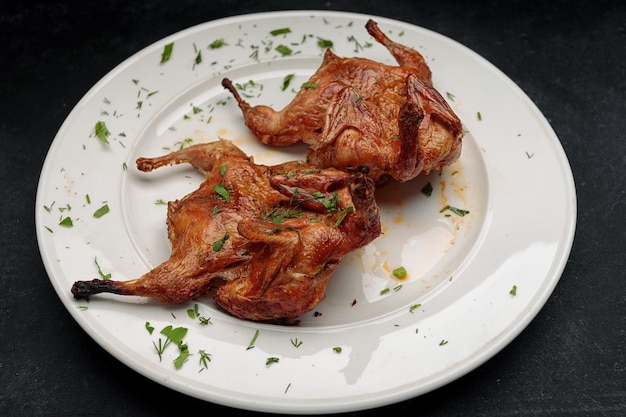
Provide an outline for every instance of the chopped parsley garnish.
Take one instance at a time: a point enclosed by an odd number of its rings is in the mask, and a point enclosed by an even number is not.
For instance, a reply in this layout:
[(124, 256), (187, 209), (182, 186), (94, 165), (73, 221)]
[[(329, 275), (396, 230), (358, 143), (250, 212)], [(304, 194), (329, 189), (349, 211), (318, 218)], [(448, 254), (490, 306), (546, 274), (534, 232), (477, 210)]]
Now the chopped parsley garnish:
[(433, 189), (432, 185), (429, 181), (421, 190), (422, 193), (429, 197), (432, 195)]
[(270, 33), (272, 36), (276, 36), (286, 34), (291, 33), (291, 32), (290, 28), (286, 27), (286, 28), (275, 29), (275, 30), (270, 31)]
[(103, 216), (108, 213), (109, 213), (109, 208), (108, 204), (104, 204), (104, 205), (95, 211), (93, 215), (95, 218), (99, 218)]
[(205, 351), (201, 349), (198, 352), (200, 356), (199, 358), (199, 362), (200, 366), (204, 369), (208, 369), (208, 362), (211, 362), (211, 354), (206, 353)]
[(414, 309), (415, 310), (420, 307), (421, 307), (421, 304), (417, 303), (419, 304), (415, 304), (411, 306), (410, 305), (409, 311), (410, 313), (414, 313)]
[(98, 273), (100, 276), (102, 280), (107, 280), (111, 278), (111, 273), (105, 274), (103, 273), (99, 264), (96, 257), (95, 259), (94, 257), (94, 262), (97, 268)]
[[(182, 340), (187, 333), (187, 329), (182, 327), (174, 328), (170, 325), (162, 329), (160, 333), (166, 337), (165, 342), (160, 338), (158, 340), (158, 344), (153, 341), (153, 345), (159, 357), (160, 362), (162, 360), (162, 356), (166, 348), (172, 343), (173, 343), (179, 347), (179, 356), (174, 361), (175, 368), (179, 370), (186, 361), (189, 354), (188, 348), (186, 344), (184, 344)], [(148, 323), (146, 323), (146, 328), (148, 328)]]
[(218, 49), (226, 45), (225, 41), (221, 38), (213, 41), (209, 46), (210, 49)]
[(303, 343), (304, 342), (300, 341), (296, 338), (295, 339), (291, 339), (291, 342), (294, 347), (299, 348)]
[(319, 47), (324, 49), (327, 48), (332, 48), (333, 46), (333, 42), (329, 40), (318, 37), (318, 42), (317, 42)]
[(96, 137), (98, 137), (103, 143), (108, 144), (109, 144), (108, 138), (111, 134), (106, 125), (104, 121), (97, 121), (94, 128)]
[(447, 340), (446, 340), (441, 340), (441, 343), (440, 341), (439, 346), (443, 346), (449, 343), (448, 342)]
[(317, 200), (325, 207), (328, 212), (333, 212), (338, 210), (338, 205), (340, 201), (338, 194), (335, 192), (332, 193), (331, 197), (326, 198), (326, 195), (323, 193), (318, 191), (311, 194), (312, 197)]
[(293, 74), (288, 74), (288, 75), (284, 77), (283, 82), (281, 88), (282, 91), (285, 91), (288, 87), (292, 79), (294, 78), (295, 74), (291, 73)]
[(199, 307), (197, 303), (195, 304), (193, 309), (188, 309), (187, 312), (188, 316), (193, 319), (195, 319), (199, 314)]
[(279, 224), (283, 223), (285, 219), (298, 218), (302, 216), (303, 212), (299, 210), (291, 208), (283, 209), (274, 208), (269, 212), (262, 214), (262, 218), (266, 220), (271, 220), (273, 224)]
[(226, 232), (223, 237), (213, 243), (212, 250), (213, 248), (213, 252), (217, 252), (221, 250), (227, 239), (228, 240), (230, 238), (230, 234), (227, 232)]
[(482, 116), (480, 111), (478, 112), (477, 113), (477, 117), (478, 121), (482, 121)]
[(173, 50), (174, 44), (173, 42), (164, 46), (163, 53), (162, 51), (161, 59), (160, 63), (163, 64), (168, 61), (170, 60)]
[(199, 356), (200, 354), (200, 359), (198, 359), (198, 363), (199, 362), (202, 369), (208, 369), (209, 365), (209, 362), (211, 362), (211, 354), (206, 352), (202, 349), (201, 348), (198, 352)]
[(341, 353), (342, 351), (342, 347), (338, 346), (332, 348), (335, 353)]
[(284, 45), (280, 44), (282, 45), (279, 45), (274, 49), (278, 52), (283, 56), (287, 56), (292, 54), (292, 50), (288, 47)]
[(313, 82), (304, 82), (301, 87), (304, 88), (314, 88), (312, 89), (318, 88), (318, 84)]
[(230, 194), (226, 188), (225, 188), (223, 183), (216, 185), (213, 186), (213, 190), (227, 202), (230, 202)]
[(342, 211), (342, 212), (340, 216), (334, 225), (335, 228), (339, 227), (344, 220), (348, 213), (354, 212), (355, 210), (354, 206), (350, 205), (346, 210)]
[(405, 268), (402, 266), (400, 266), (392, 271), (393, 276), (394, 276), (397, 278), (404, 278), (407, 276), (407, 272)]
[(255, 343), (259, 335), (259, 330), (257, 329), (254, 334), (253, 337), (249, 343), (248, 348), (247, 346), (246, 350), (250, 350), (250, 349), (254, 348)]
[(461, 217), (463, 217), (471, 212), (467, 211), (469, 210), (465, 210), (448, 205), (439, 211), (442, 213), (447, 210), (448, 210), (457, 215)]
[(59, 224), (60, 226), (69, 227), (73, 227), (73, 222), (72, 220), (69, 216), (62, 219)]
[(517, 291), (517, 287), (518, 286), (514, 285), (513, 286), (509, 292), (512, 296), (516, 296)]
[(279, 362), (279, 358), (275, 357), (268, 357), (266, 361), (266, 366), (269, 366), (274, 363), (278, 363)]

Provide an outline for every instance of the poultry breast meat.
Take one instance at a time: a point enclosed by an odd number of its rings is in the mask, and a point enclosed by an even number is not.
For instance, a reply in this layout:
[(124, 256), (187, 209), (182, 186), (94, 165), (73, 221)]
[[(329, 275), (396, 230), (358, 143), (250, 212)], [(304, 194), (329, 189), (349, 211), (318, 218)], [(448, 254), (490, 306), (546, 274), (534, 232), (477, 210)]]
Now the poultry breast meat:
[(299, 142), (308, 143), (307, 160), (317, 166), (343, 169), (366, 164), (377, 184), (391, 177), (399, 181), (407, 181), (420, 174), (443, 168), (456, 160), (460, 154), (463, 133), (460, 120), (432, 84), (431, 72), (422, 55), (415, 50), (392, 41), (379, 28), (372, 19), (366, 23), (367, 32), (389, 50), (399, 65), (391, 66), (360, 57), (340, 58), (327, 48), (321, 65), (286, 107), (279, 111), (263, 105), (252, 106), (241, 97), (232, 81), (225, 78), (222, 83), (234, 96), (243, 114), (245, 124), (260, 141), (269, 145), (284, 146)]
[(165, 165), (188, 163), (205, 175), (206, 179), (197, 189), (180, 200), (169, 202), (167, 215), (168, 237), (172, 246), (170, 258), (140, 278), (126, 281), (104, 280), (76, 281), (71, 290), (78, 299), (102, 292), (152, 297), (166, 303), (182, 303), (209, 292), (223, 309), (240, 318), (262, 321), (295, 318), (310, 310), (323, 299), (329, 277), (346, 254), (371, 242), (381, 234), (378, 208), (374, 199), (374, 184), (364, 167), (347, 172), (331, 168), (319, 169), (304, 162), (295, 161), (273, 166), (256, 165), (243, 151), (228, 141), (219, 141), (196, 145), (157, 158), (139, 158), (136, 163), (139, 170), (148, 172)]

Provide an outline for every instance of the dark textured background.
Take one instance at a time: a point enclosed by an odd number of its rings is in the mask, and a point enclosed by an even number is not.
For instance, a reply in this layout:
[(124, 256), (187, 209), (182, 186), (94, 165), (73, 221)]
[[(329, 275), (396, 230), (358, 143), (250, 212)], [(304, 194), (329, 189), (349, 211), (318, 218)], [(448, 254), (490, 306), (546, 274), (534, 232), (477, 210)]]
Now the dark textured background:
[[(151, 1), (119, 1), (13, 2), (0, 8), (0, 186), (1, 215), (0, 300), (0, 416), (112, 416), (253, 415), (246, 412), (206, 403), (169, 390), (130, 370), (93, 342), (73, 320), (57, 298), (41, 262), (34, 230), (34, 199), (39, 175), (48, 147), (66, 116), (88, 89), (117, 64), (149, 44), (189, 26), (230, 15), (282, 9), (331, 9), (373, 14), (410, 22), (446, 35), (476, 51), (513, 79), (535, 102), (555, 129), (569, 158), (575, 178), (579, 203), (577, 232), (571, 255), (560, 283), (542, 311), (515, 341), (477, 370), (434, 392), (382, 409), (394, 415), (410, 416), (626, 416), (626, 291), (624, 287), (626, 255), (626, 174), (626, 6), (624, 1), (422, 1), (386, 0), (326, 1), (275, 0)], [(353, 413), (358, 416), (377, 415), (376, 410)]]

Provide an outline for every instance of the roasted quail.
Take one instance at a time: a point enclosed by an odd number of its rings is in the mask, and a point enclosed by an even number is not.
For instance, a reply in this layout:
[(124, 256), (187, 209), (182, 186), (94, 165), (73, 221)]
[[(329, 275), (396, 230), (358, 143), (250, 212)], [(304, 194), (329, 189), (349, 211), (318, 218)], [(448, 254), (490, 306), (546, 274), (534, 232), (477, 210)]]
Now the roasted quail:
[(382, 183), (390, 177), (400, 181), (407, 181), (422, 173), (438, 170), (455, 161), (460, 154), (463, 133), (460, 120), (432, 84), (431, 72), (422, 55), (415, 50), (391, 41), (371, 19), (365, 26), (370, 35), (389, 50), (399, 65), (394, 67), (360, 57), (340, 58), (327, 48), (321, 65), (286, 107), (279, 111), (263, 105), (252, 106), (241, 97), (231, 80), (225, 78), (222, 83), (234, 96), (243, 114), (245, 124), (260, 141), (268, 145), (285, 146), (302, 141), (308, 145), (307, 161), (317, 166), (343, 169), (365, 165), (377, 183)]
[(320, 169), (303, 162), (290, 162), (274, 166), (258, 165), (228, 140), (196, 145), (156, 158), (139, 158), (136, 163), (139, 170), (148, 172), (169, 164), (189, 163), (205, 175), (206, 179), (197, 189), (180, 200), (169, 202), (167, 218), (168, 234), (172, 247), (170, 258), (138, 279), (126, 281), (102, 280), (76, 281), (71, 290), (77, 299), (103, 292), (152, 297), (166, 303), (182, 303), (211, 291), (218, 304), (236, 317), (253, 320), (274, 320), (295, 318), (310, 310), (323, 299), (329, 277), (346, 254), (369, 243), (380, 234), (379, 212), (374, 197), (374, 184), (363, 166), (347, 172), (331, 168)]

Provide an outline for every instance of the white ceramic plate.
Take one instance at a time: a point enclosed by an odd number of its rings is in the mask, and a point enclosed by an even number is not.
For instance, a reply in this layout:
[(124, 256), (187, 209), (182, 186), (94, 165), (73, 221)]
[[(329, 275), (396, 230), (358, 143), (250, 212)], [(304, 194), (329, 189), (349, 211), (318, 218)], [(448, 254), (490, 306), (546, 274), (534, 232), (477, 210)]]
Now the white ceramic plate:
[[(284, 413), (320, 413), (350, 411), (384, 405), (417, 396), (460, 377), (493, 356), (521, 332), (542, 307), (560, 278), (573, 241), (576, 211), (575, 191), (571, 171), (558, 139), (537, 108), (512, 81), (475, 53), (443, 36), (409, 24), (378, 17), (379, 26), (390, 37), (423, 53), (434, 73), (434, 83), (461, 118), (467, 131), (460, 160), (445, 170), (401, 185), (391, 184), (377, 191), (385, 234), (365, 248), (347, 257), (329, 283), (326, 299), (296, 326), (261, 324), (234, 319), (218, 309), (208, 297), (183, 305), (169, 306), (140, 298), (105, 295), (91, 297), (90, 303), (74, 300), (69, 290), (74, 281), (109, 274), (116, 280), (134, 279), (168, 258), (170, 249), (165, 227), (166, 206), (158, 202), (180, 198), (197, 187), (203, 178), (189, 167), (175, 166), (144, 175), (135, 169), (136, 157), (160, 155), (175, 147), (223, 138), (231, 139), (260, 163), (272, 164), (304, 156), (304, 148), (271, 149), (258, 144), (244, 126), (239, 108), (219, 83), (225, 75), (245, 87), (249, 102), (281, 108), (320, 63), (323, 52), (318, 38), (332, 41), (334, 51), (341, 56), (361, 56), (392, 64), (392, 56), (363, 29), (368, 16), (333, 12), (282, 12), (240, 16), (211, 22), (179, 32), (133, 55), (96, 84), (71, 112), (51, 146), (42, 171), (36, 202), (37, 233), (43, 260), (58, 296), (81, 327), (107, 351), (136, 371), (172, 389), (215, 403), (246, 409)], [(160, 360), (154, 345), (166, 338), (158, 332), (168, 325), (187, 328), (188, 361), (178, 370), (173, 363), (180, 351), (174, 344), (166, 348)], [(103, 122), (110, 132), (107, 145), (95, 135), (96, 122)], [(389, 272), (400, 265), (408, 270), (408, 278), (400, 282)], [(470, 211), (463, 217), (441, 209), (448, 205)], [(210, 321), (209, 325), (187, 315), (196, 305), (199, 314)], [(174, 44), (168, 62), (160, 63), (167, 44)], [(429, 181), (434, 189), (430, 198), (420, 191)], [(97, 219), (93, 213), (106, 204), (110, 211)], [(287, 90), (281, 90), (286, 75), (295, 74)], [(290, 28), (290, 34), (271, 35), (272, 30)], [(289, 48), (292, 53), (283, 57), (279, 45)], [(67, 217), (73, 226), (59, 225)], [(155, 329), (150, 335), (146, 323)]]

